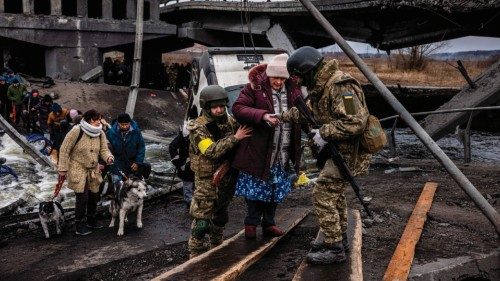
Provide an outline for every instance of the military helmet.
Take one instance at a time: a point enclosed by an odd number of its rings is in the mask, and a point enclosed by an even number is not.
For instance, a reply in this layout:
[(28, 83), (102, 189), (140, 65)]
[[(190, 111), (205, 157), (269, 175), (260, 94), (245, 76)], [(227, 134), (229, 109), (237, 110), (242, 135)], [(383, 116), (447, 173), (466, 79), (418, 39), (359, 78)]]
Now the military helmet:
[(287, 68), (290, 75), (303, 75), (311, 71), (317, 67), (323, 59), (323, 57), (319, 51), (315, 48), (308, 46), (303, 46), (292, 53), (287, 62)]
[(201, 93), (200, 94), (200, 104), (201, 108), (206, 109), (208, 109), (213, 101), (223, 101), (227, 104), (229, 101), (227, 93), (225, 89), (218, 85), (209, 85), (202, 89)]

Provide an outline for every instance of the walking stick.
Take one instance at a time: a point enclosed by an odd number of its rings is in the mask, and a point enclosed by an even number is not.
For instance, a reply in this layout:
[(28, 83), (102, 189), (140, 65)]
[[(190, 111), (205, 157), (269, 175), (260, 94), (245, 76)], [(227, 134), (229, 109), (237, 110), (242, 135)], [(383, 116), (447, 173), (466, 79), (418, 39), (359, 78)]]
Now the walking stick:
[(178, 168), (177, 170), (177, 166), (174, 171), (174, 173), (172, 177), (170, 186), (168, 194), (169, 193), (170, 193), (172, 189), (174, 184), (174, 180), (176, 176)]

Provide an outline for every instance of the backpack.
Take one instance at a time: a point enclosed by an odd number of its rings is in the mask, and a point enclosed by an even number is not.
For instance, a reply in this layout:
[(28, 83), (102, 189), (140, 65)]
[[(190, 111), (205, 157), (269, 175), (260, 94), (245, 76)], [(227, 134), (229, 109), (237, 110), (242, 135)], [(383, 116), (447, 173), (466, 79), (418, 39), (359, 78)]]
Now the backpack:
[[(387, 138), (384, 130), (381, 125), (379, 120), (376, 116), (369, 114), (365, 127), (360, 137), (360, 143), (363, 150), (371, 154), (373, 154), (381, 150), (387, 143)], [(342, 91), (340, 87), (349, 87), (355, 92), (353, 94), (359, 97), (363, 97), (361, 100), (362, 104), (368, 109), (366, 106), (366, 101), (364, 100), (364, 95), (359, 82), (352, 76), (341, 71), (336, 71), (332, 77), (328, 82), (328, 86), (339, 87), (338, 91)], [(331, 85), (334, 84), (343, 84), (342, 86), (338, 85)], [(349, 86), (346, 84), (350, 84)], [(346, 107), (346, 111), (348, 110)]]

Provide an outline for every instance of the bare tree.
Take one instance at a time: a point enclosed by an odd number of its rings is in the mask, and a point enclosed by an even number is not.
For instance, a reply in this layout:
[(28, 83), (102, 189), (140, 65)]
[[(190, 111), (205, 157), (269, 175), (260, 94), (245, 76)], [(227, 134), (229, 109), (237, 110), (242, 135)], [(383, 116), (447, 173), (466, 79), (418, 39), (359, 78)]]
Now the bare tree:
[(398, 49), (396, 53), (396, 60), (395, 58), (396, 69), (409, 70), (415, 70), (419, 71), (425, 69), (427, 62), (430, 56), (440, 50), (446, 49), (450, 45), (446, 42), (437, 42), (435, 43), (427, 44)]

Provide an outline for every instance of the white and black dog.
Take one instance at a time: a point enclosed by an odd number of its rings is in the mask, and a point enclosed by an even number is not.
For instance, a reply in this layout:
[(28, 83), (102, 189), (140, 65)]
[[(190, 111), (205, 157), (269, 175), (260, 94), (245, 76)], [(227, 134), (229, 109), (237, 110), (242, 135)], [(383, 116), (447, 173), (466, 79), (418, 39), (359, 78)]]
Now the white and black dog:
[(117, 235), (121, 237), (124, 233), (124, 224), (127, 220), (127, 214), (137, 210), (137, 217), (136, 221), (138, 229), (143, 227), (142, 220), (143, 201), (147, 194), (146, 195), (147, 186), (144, 180), (134, 176), (132, 176), (125, 181), (120, 188), (117, 188), (114, 198), (111, 202), (109, 211), (112, 217), (109, 227), (114, 227), (116, 217), (119, 216), (119, 227)]
[(59, 236), (61, 233), (61, 225), (63, 225), (65, 220), (64, 215), (64, 209), (58, 201), (49, 201), (45, 202), (41, 202), (39, 205), (39, 216), (42, 227), (46, 238), (50, 238), (48, 224), (50, 221), (54, 221), (56, 226), (56, 231)]

